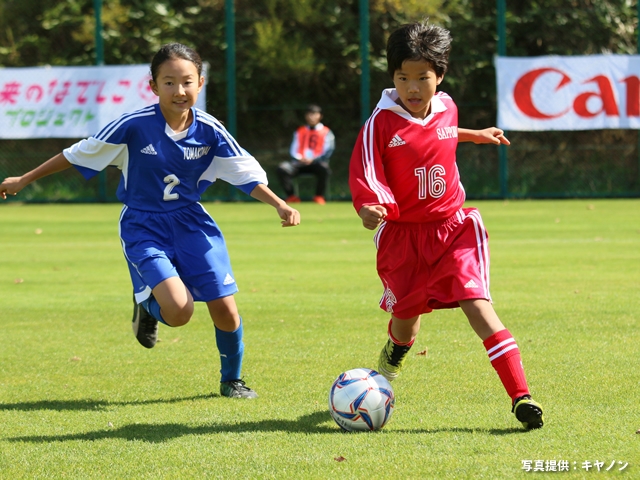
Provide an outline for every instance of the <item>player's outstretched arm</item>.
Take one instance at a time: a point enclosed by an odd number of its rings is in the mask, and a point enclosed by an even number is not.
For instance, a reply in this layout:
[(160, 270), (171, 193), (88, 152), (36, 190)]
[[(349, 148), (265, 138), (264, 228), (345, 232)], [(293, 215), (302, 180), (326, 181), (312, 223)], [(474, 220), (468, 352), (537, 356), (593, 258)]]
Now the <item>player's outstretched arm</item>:
[(28, 185), (33, 182), (43, 177), (65, 170), (72, 166), (61, 152), (39, 166), (19, 177), (7, 177), (0, 185), (0, 197), (6, 200), (7, 195), (15, 195)]
[(373, 230), (379, 226), (383, 221), (387, 215), (387, 211), (385, 207), (381, 205), (363, 205), (359, 211), (358, 214), (362, 220), (364, 227), (368, 229)]
[(477, 130), (458, 128), (458, 142), (472, 142), (476, 144), (481, 144), (510, 145), (510, 141), (504, 136), (504, 131), (496, 127), (492, 127), (480, 130)]
[(300, 215), (298, 211), (288, 205), (276, 195), (264, 184), (258, 184), (251, 192), (252, 197), (262, 202), (270, 205), (276, 208), (278, 214), (282, 221), (282, 227), (297, 226), (300, 222)]

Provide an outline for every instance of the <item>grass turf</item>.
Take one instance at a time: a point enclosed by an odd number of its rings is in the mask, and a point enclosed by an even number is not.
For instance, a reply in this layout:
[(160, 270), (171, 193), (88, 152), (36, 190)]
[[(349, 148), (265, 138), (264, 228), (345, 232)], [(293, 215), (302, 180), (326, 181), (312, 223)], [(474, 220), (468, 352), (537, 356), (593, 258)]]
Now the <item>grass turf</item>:
[(198, 305), (191, 324), (174, 330), (161, 326), (159, 344), (151, 351), (138, 346), (130, 330), (131, 289), (117, 234), (118, 205), (1, 205), (2, 230), (0, 272), (0, 478), (511, 478), (525, 473), (523, 461), (547, 471), (565, 461), (569, 469), (562, 478), (590, 478), (598, 473), (637, 475), (640, 470), (640, 420), (637, 409), (640, 290), (640, 200), (570, 200), (562, 201), (477, 202), (491, 236), (492, 292), (496, 312), (518, 340), (533, 396), (545, 407), (545, 428), (525, 433), (510, 412), (510, 403), (482, 348), (459, 309), (435, 312), (425, 317), (412, 354), (428, 349), (427, 356), (411, 355), (401, 377), (394, 384), (398, 403), (391, 422), (379, 433), (345, 434), (331, 421), (326, 405), (329, 386), (340, 372), (354, 367), (374, 367), (386, 334), (387, 315), (376, 307), (382, 290), (375, 272), (372, 232), (363, 229), (350, 203), (301, 204), (302, 226), (282, 230), (272, 208), (256, 203), (206, 205), (225, 233), (240, 289), (237, 299), (245, 324), (245, 381), (261, 395), (256, 401), (236, 401), (218, 396), (219, 366), (212, 325), (203, 305)]

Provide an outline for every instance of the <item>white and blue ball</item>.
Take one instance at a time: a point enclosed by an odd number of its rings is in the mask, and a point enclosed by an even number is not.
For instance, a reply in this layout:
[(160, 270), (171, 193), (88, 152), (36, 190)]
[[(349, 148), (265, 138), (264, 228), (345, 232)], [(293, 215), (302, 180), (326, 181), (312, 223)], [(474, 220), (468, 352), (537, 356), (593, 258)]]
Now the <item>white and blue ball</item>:
[(389, 420), (393, 412), (395, 404), (395, 396), (392, 386), (384, 377), (374, 370), (362, 368), (356, 368), (340, 374), (333, 384), (329, 394), (329, 409), (332, 417), (341, 428), (347, 431), (372, 431), (381, 429)]

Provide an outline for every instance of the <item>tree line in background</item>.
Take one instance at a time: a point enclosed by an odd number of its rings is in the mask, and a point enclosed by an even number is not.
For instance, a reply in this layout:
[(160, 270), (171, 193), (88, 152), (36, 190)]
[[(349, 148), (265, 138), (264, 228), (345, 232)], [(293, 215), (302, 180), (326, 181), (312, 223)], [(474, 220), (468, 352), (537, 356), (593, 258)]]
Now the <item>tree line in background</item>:
[[(237, 106), (238, 140), (252, 152), (268, 151), (286, 153), (293, 129), (302, 121), (302, 112), (307, 103), (314, 102), (324, 106), (325, 121), (336, 133), (338, 149), (348, 156), (360, 126), (360, 41), (358, 0), (235, 0), (236, 24)], [(371, 105), (375, 106), (382, 89), (392, 85), (386, 71), (385, 46), (389, 33), (403, 23), (426, 18), (449, 29), (454, 39), (449, 71), (441, 88), (451, 95), (460, 106), (460, 124), (469, 127), (485, 127), (496, 123), (496, 85), (493, 58), (497, 51), (496, 0), (369, 0), (370, 25)], [(105, 65), (147, 63), (163, 43), (180, 42), (194, 47), (210, 65), (207, 89), (207, 110), (222, 121), (226, 118), (226, 93), (224, 0), (115, 0), (103, 2), (102, 15)], [(636, 54), (637, 22), (636, 0), (507, 0), (507, 52), (508, 56), (571, 55), (603, 53)], [(0, 0), (0, 67), (51, 65), (94, 65), (95, 61), (93, 2), (85, 0)]]

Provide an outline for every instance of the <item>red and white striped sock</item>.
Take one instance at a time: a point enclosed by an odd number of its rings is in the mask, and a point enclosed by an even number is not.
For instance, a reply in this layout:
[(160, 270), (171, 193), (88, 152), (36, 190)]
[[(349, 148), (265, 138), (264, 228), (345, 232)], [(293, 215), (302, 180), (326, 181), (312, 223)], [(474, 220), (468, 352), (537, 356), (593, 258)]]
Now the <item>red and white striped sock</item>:
[(522, 396), (530, 394), (526, 380), (519, 349), (514, 339), (508, 330), (504, 329), (492, 335), (483, 342), (492, 365), (496, 371), (506, 390), (512, 401)]

